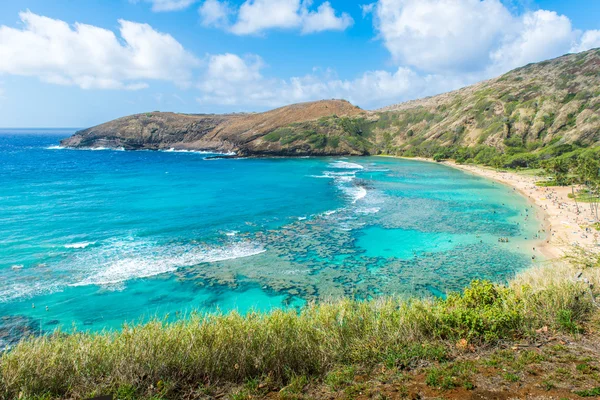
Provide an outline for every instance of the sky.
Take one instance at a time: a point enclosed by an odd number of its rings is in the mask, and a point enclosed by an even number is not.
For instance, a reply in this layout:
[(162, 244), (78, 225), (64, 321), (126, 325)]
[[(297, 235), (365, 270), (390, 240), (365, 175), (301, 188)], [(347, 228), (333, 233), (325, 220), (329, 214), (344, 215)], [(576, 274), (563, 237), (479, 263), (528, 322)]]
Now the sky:
[(600, 1), (592, 0), (236, 0), (3, 0), (0, 4), (0, 127), (87, 127), (125, 115), (154, 111), (211, 113), (262, 111), (292, 103), (342, 97), (367, 110), (448, 91), (502, 74), (522, 65), (600, 46)]

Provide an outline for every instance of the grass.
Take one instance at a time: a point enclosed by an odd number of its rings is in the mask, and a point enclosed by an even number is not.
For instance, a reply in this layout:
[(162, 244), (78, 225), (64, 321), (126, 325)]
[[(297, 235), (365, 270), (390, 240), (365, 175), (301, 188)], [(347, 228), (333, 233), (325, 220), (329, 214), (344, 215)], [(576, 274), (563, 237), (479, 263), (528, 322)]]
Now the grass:
[[(125, 326), (121, 331), (96, 334), (58, 332), (49, 336), (28, 339), (0, 357), (0, 398), (62, 398), (67, 397), (80, 398), (99, 393), (117, 393), (122, 398), (167, 399), (198, 395), (212, 385), (238, 384), (243, 386), (233, 397), (242, 399), (260, 393), (265, 384), (284, 387), (289, 396), (302, 390), (309, 379), (321, 379), (332, 388), (340, 389), (351, 385), (356, 369), (382, 364), (391, 368), (408, 369), (424, 361), (437, 365), (428, 371), (427, 381), (433, 388), (472, 387), (469, 364), (448, 362), (450, 353), (458, 342), (489, 346), (499, 342), (534, 336), (542, 326), (577, 335), (583, 323), (593, 315), (594, 307), (584, 285), (571, 279), (574, 274), (573, 268), (548, 266), (527, 270), (505, 286), (477, 280), (461, 293), (451, 294), (445, 299), (410, 299), (384, 298), (363, 302), (346, 299), (335, 302), (308, 305), (301, 312), (277, 310), (267, 314), (253, 313), (244, 316), (234, 313), (219, 315), (192, 315), (189, 319), (176, 322), (154, 321), (143, 325)], [(526, 354), (510, 361), (517, 366), (538, 362), (537, 356)], [(598, 269), (588, 269), (585, 276), (597, 285), (600, 281)], [(347, 389), (362, 392), (363, 388)]]
[(426, 374), (425, 382), (427, 385), (432, 387), (446, 390), (455, 388), (459, 386), (469, 390), (474, 388), (471, 378), (475, 371), (475, 367), (472, 362), (456, 362), (442, 365), (442, 366), (431, 367)]
[[(575, 197), (577, 201), (585, 203), (595, 203), (600, 202), (600, 200), (597, 195), (589, 194), (591, 193), (580, 192)], [(573, 198), (572, 194), (569, 198)]]
[(600, 396), (600, 387), (596, 387), (596, 388), (589, 389), (587, 390), (577, 391), (574, 393), (581, 397), (596, 397)]

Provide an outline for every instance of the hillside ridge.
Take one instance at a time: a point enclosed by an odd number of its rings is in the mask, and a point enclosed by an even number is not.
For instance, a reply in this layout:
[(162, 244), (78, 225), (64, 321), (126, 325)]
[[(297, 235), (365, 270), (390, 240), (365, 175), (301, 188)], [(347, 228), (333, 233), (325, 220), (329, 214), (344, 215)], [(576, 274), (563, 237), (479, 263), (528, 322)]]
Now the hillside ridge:
[[(265, 136), (283, 127), (332, 115), (351, 116), (365, 114), (366, 112), (344, 100), (323, 100), (311, 102), (293, 104), (261, 113), (203, 114), (184, 114), (169, 112), (160, 112), (142, 113), (120, 118), (77, 132), (72, 136), (62, 141), (61, 145), (69, 147), (98, 147), (123, 148), (127, 150), (150, 149), (154, 150), (171, 149), (206, 150), (225, 153), (234, 152), (240, 155), (305, 155), (318, 151), (310, 146), (311, 141), (317, 140), (306, 135), (305, 139), (291, 146), (283, 146), (270, 140), (265, 140)], [(354, 153), (352, 149), (341, 146), (338, 150), (322, 148), (323, 154), (341, 154)]]
[(70, 147), (122, 147), (126, 149), (155, 149), (174, 148), (234, 152), (242, 156), (274, 156), (399, 154), (429, 156), (440, 148), (475, 148), (482, 145), (507, 153), (521, 148), (532, 152), (549, 146), (568, 144), (591, 146), (600, 144), (600, 48), (580, 53), (569, 54), (550, 60), (526, 65), (498, 77), (450, 92), (392, 105), (373, 111), (365, 111), (344, 100), (325, 100), (295, 104), (260, 113), (226, 114), (184, 114), (155, 112), (128, 116), (77, 132), (74, 136), (63, 141), (62, 145)]

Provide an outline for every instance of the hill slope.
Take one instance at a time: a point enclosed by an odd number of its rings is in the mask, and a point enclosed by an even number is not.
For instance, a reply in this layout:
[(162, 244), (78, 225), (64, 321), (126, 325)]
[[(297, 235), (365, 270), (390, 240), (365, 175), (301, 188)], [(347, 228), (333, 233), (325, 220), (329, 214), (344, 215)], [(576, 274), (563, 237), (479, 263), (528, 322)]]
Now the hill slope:
[(327, 140), (313, 132), (302, 131), (302, 137), (292, 143), (283, 144), (267, 135), (287, 126), (295, 126), (304, 122), (330, 115), (341, 115), (352, 116), (364, 114), (364, 111), (343, 100), (326, 100), (322, 101), (296, 104), (261, 113), (215, 115), (211, 114), (201, 115), (155, 112), (124, 117), (90, 128), (78, 132), (73, 136), (62, 141), (62, 145), (70, 147), (122, 147), (129, 150), (142, 149), (192, 149), (225, 152), (233, 151), (241, 155), (303, 155), (315, 153), (330, 154), (363, 154), (339, 139), (330, 145)]
[(123, 147), (127, 149), (155, 149), (174, 148), (225, 151), (234, 151), (240, 155), (358, 155), (382, 153), (431, 156), (441, 148), (485, 148), (510, 154), (571, 144), (590, 146), (600, 144), (600, 49), (569, 55), (516, 69), (502, 76), (455, 91), (423, 99), (390, 106), (373, 112), (366, 112), (341, 99), (297, 104), (262, 113), (219, 115), (196, 115), (165, 113), (140, 114), (122, 118), (78, 132), (61, 144), (73, 147)]
[(512, 71), (500, 77), (452, 92), (424, 99), (386, 107), (378, 112), (378, 143), (385, 141), (382, 133), (386, 132), (393, 137), (388, 138), (388, 145), (404, 148), (418, 146), (426, 141), (446, 146), (471, 146), (482, 144), (499, 148), (524, 145), (540, 147), (559, 140), (567, 143), (579, 142), (586, 145), (597, 144), (600, 140), (600, 49), (568, 55), (552, 60), (526, 66)]

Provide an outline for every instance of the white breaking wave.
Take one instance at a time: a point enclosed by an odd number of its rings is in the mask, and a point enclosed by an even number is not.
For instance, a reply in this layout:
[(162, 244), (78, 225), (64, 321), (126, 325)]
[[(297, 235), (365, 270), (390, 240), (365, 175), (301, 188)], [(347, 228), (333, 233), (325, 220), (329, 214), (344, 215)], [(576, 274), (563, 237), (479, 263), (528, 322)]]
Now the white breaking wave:
[(88, 247), (90, 245), (92, 245), (96, 243), (94, 242), (78, 242), (80, 243), (76, 243), (68, 244), (64, 245), (65, 248), (80, 249)]
[(234, 152), (230, 152), (224, 153), (213, 151), (196, 150), (186, 149), (180, 149), (170, 148), (168, 149), (158, 150), (162, 152), (173, 153), (187, 153), (196, 154), (209, 155), (207, 154), (214, 155), (233, 156), (237, 154)]
[(368, 192), (367, 191), (364, 187), (360, 186), (352, 186), (350, 187), (343, 187), (342, 189), (352, 200), (353, 204), (357, 202), (358, 200), (362, 199), (366, 196)]
[(170, 149), (158, 150), (162, 152), (177, 153), (181, 153), (210, 154), (216, 154), (213, 152), (208, 151), (194, 150), (182, 149), (168, 148)]
[(336, 161), (334, 162), (329, 164), (330, 169), (331, 168), (344, 169), (363, 169), (365, 168), (361, 165), (354, 163), (343, 161)]
[(88, 151), (125, 151), (124, 147), (113, 148), (105, 147), (83, 147), (79, 148), (63, 146), (57, 145), (52, 146), (46, 147), (46, 150), (67, 150)]
[(118, 240), (92, 247), (81, 247), (79, 251), (71, 253), (69, 257), (58, 263), (50, 266), (49, 270), (25, 269), (16, 274), (21, 268), (13, 268), (11, 273), (0, 270), (0, 303), (42, 294), (49, 294), (59, 292), (70, 286), (102, 285), (101, 286), (123, 287), (127, 281), (138, 278), (144, 278), (174, 271), (181, 267), (189, 267), (198, 264), (229, 260), (257, 255), (266, 251), (262, 245), (251, 242), (233, 242), (220, 246), (199, 245), (189, 244), (161, 245), (151, 242), (129, 239), (131, 240)]
[(362, 214), (375, 214), (379, 212), (381, 208), (377, 207), (362, 207), (356, 209), (356, 212)]
[(338, 161), (329, 164), (329, 168), (337, 168), (345, 170), (343, 171), (324, 171), (322, 175), (310, 175), (310, 177), (326, 179), (332, 179), (338, 188), (347, 198), (348, 196), (353, 204), (367, 196), (368, 192), (366, 188), (353, 183), (356, 178), (356, 173), (363, 168), (361, 165), (343, 161)]
[(151, 247), (146, 251), (137, 252), (110, 260), (97, 267), (95, 272), (89, 276), (77, 282), (71, 284), (70, 286), (101, 285), (110, 285), (124, 282), (131, 279), (148, 277), (174, 271), (181, 267), (187, 267), (203, 263), (207, 263), (247, 257), (262, 253), (266, 250), (262, 246), (252, 243), (238, 243), (226, 247), (182, 246), (173, 246), (153, 248)]
[(347, 171), (339, 172), (329, 171), (325, 171), (324, 170), (323, 175), (308, 175), (311, 177), (315, 178), (319, 178), (336, 179), (342, 177), (350, 178), (354, 178), (355, 177), (356, 171)]

